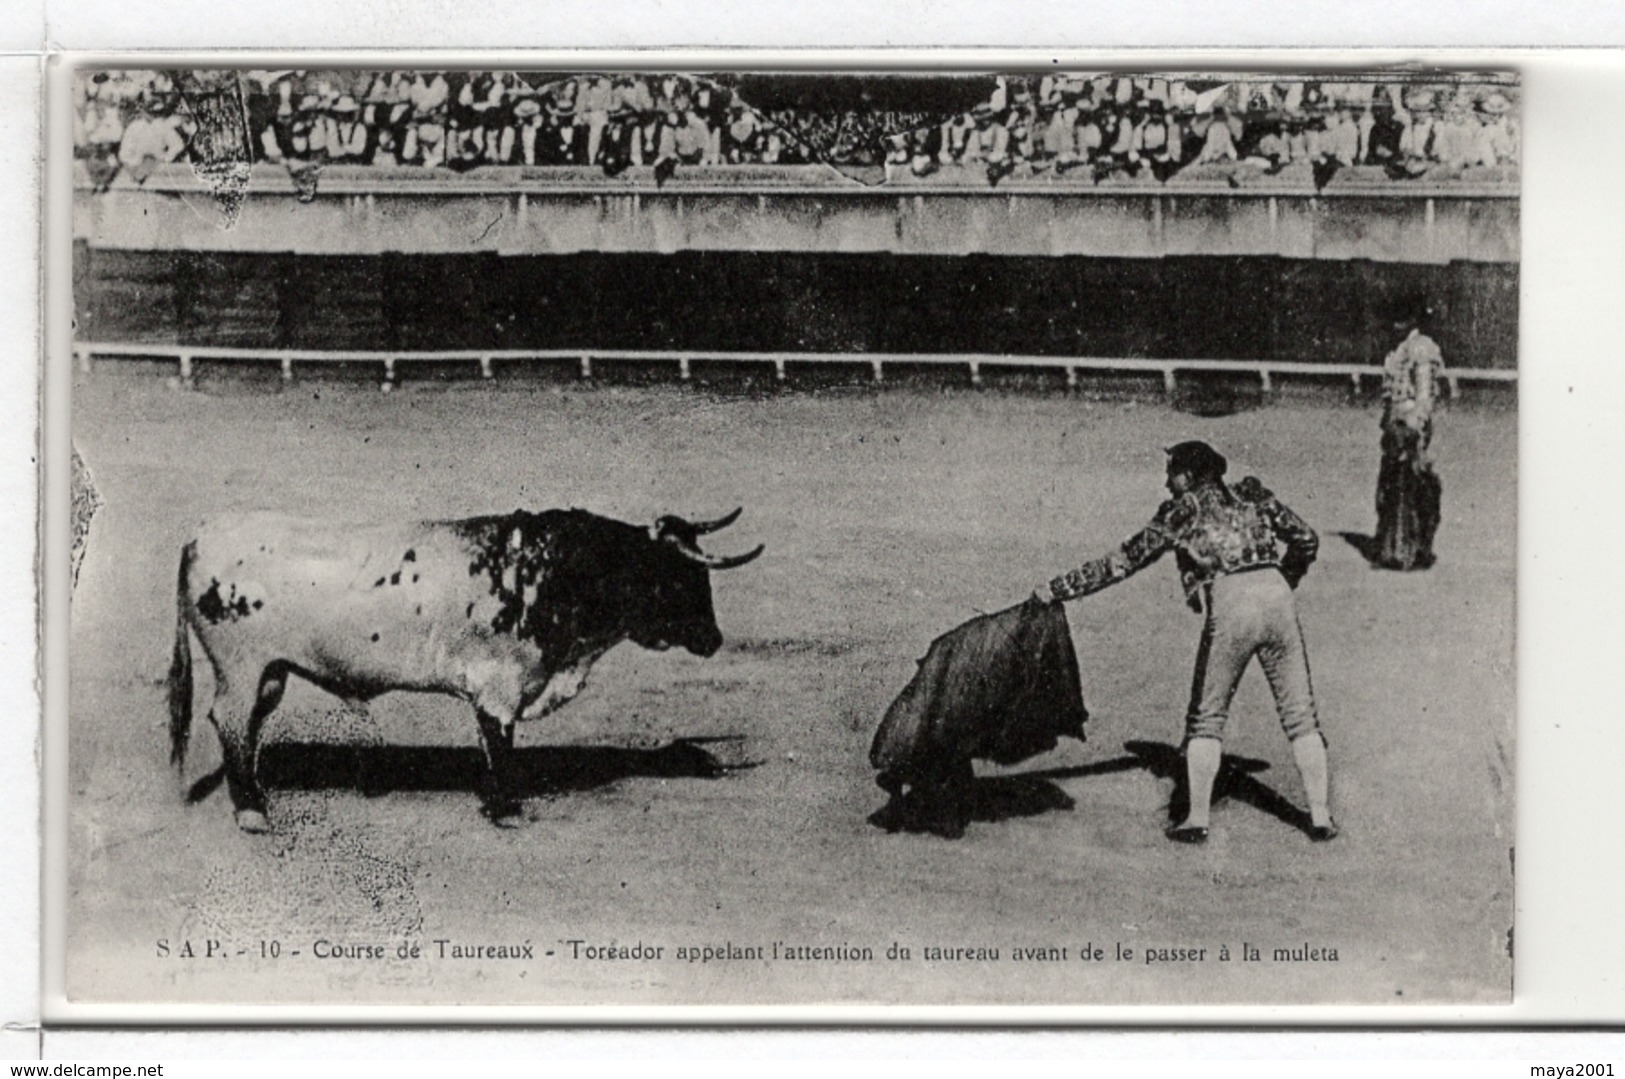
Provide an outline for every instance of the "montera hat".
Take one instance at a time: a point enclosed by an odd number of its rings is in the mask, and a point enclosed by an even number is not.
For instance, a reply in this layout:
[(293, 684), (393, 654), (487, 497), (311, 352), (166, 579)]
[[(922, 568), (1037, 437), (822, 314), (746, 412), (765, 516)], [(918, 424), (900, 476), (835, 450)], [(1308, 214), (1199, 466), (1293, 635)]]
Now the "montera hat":
[(1221, 478), (1226, 472), (1228, 465), (1226, 458), (1204, 441), (1186, 441), (1166, 448), (1168, 456), (1168, 469), (1170, 473), (1185, 472), (1197, 478)]
[(1392, 298), (1389, 305), (1392, 320), (1396, 322), (1421, 322), (1433, 314), (1432, 307), (1426, 294), (1417, 290), (1404, 290)]

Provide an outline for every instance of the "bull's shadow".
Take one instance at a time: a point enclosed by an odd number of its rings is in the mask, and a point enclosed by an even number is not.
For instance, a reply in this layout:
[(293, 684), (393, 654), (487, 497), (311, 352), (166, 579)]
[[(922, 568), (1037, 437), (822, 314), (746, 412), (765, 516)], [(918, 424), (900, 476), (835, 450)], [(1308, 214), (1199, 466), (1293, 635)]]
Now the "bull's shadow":
[[(266, 745), (259, 754), (257, 777), (268, 790), (355, 790), (370, 798), (397, 792), (459, 791), (474, 794), (481, 790), (486, 770), (484, 753), (476, 747), (343, 745), (283, 741)], [(513, 795), (523, 798), (587, 791), (635, 777), (715, 779), (755, 765), (725, 762), (705, 747), (709, 744), (740, 742), (740, 735), (717, 738), (683, 738), (656, 748), (642, 749), (607, 746), (553, 746), (517, 747), (513, 753), (511, 779)], [(219, 785), (223, 775), (219, 769), (194, 783), (187, 800), (201, 801)]]

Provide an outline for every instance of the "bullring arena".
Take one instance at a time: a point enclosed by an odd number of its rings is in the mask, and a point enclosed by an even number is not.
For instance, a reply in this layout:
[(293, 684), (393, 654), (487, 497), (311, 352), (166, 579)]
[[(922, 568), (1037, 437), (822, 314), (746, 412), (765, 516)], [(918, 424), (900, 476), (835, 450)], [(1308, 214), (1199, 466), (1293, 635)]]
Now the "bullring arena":
[[(103, 498), (73, 606), (73, 907), (69, 973), (111, 998), (472, 1000), (531, 1003), (1415, 1001), (1501, 998), (1510, 976), (1514, 414), (1498, 407), (1455, 407), (1442, 418), (1437, 460), (1448, 485), (1438, 567), (1422, 575), (1375, 572), (1337, 533), (1370, 530), (1375, 412), (1320, 402), (1288, 403), (1206, 420), (1151, 402), (981, 391), (864, 390), (757, 397), (668, 388), (409, 386), (395, 394), (334, 384), (174, 393), (158, 378), (105, 372), (75, 386), (75, 434)], [(178, 549), (204, 515), (265, 505), (342, 519), (443, 516), (574, 504), (630, 520), (746, 507), (734, 534), (769, 546), (759, 563), (715, 579), (724, 651), (707, 660), (622, 646), (603, 660), (577, 701), (519, 734), (532, 785), (523, 829), (493, 830), (476, 812), (477, 732), (464, 706), (405, 694), (381, 698), (365, 716), (308, 687), (294, 688), (270, 725), (264, 760), (277, 835), (239, 835), (222, 792), (192, 807), (166, 761), (164, 686)], [(1302, 795), (1259, 674), (1244, 680), (1226, 749), (1247, 767), (1219, 808), (1209, 848), (1178, 848), (1161, 837), (1197, 624), (1166, 565), (1069, 608), (1091, 719), (1088, 742), (980, 779), (981, 813), (962, 841), (883, 833), (864, 819), (884, 802), (866, 759), (873, 728), (933, 636), (972, 614), (1019, 600), (1038, 579), (1130, 534), (1156, 506), (1164, 445), (1189, 435), (1210, 440), (1296, 505), (1325, 539), (1299, 600), (1331, 750), (1342, 839), (1317, 848), (1281, 813)], [(875, 948), (875, 963), (566, 961), (566, 940), (664, 945), (854, 945)], [(315, 962), (315, 941), (394, 944), (402, 939), (530, 943), (559, 954), (536, 964)], [(155, 939), (280, 940), (284, 957), (189, 967), (153, 956)], [(1075, 959), (1088, 945), (1208, 948), (1210, 961), (1153, 966)], [(1334, 948), (1336, 963), (1240, 963), (1240, 946)], [(924, 962), (926, 946), (1002, 948), (1001, 962)], [(218, 750), (200, 714), (189, 779), (212, 767)], [(1012, 948), (1070, 946), (1071, 963), (1022, 964)], [(914, 950), (903, 970), (882, 958), (893, 941)], [(1220, 943), (1239, 956), (1227, 966), (1210, 960)]]
[[(1178, 245), (1193, 206), (1224, 220), (1192, 253), (1069, 253), (693, 254), (705, 215), (706, 187), (685, 206), (675, 184), (634, 199), (679, 254), (347, 253), (331, 216), (298, 218), (290, 188), (235, 233), (199, 231), (157, 255), (121, 214), (147, 203), (174, 225), (207, 200), (184, 187), (81, 192), (78, 273), (84, 366), (73, 382), (72, 435), (101, 499), (72, 600), (67, 994), (76, 1003), (673, 1005), (1498, 1003), (1510, 1000), (1513, 944), (1514, 549), (1517, 494), (1515, 197), (1424, 189), (1411, 203), (1382, 194), (1370, 231), (1349, 239), (1357, 196), (1124, 193), (1043, 198), (1088, 207), (1144, 205), (1159, 244)], [(202, 683), (185, 774), (169, 767), (165, 690), (180, 549), (208, 516), (264, 508), (334, 520), (435, 519), (574, 505), (626, 521), (745, 512), (712, 546), (767, 554), (712, 580), (724, 647), (711, 658), (619, 645), (568, 707), (518, 730), (525, 813), (520, 828), (495, 829), (478, 813), (478, 732), (466, 705), (399, 692), (355, 708), (296, 680), (269, 725), (259, 770), (270, 792), (270, 835), (240, 834), (222, 790), (188, 805), (187, 788), (219, 762)], [(1164, 446), (1194, 437), (1227, 453), (1234, 478), (1256, 474), (1321, 534), (1321, 556), (1296, 595), (1330, 752), (1339, 839), (1312, 845), (1303, 828), (1304, 795), (1260, 672), (1246, 674), (1231, 717), (1210, 843), (1188, 848), (1164, 839), (1200, 619), (1186, 609), (1171, 559), (1067, 609), (1090, 717), (1087, 740), (1005, 769), (978, 764), (973, 821), (962, 839), (885, 831), (867, 820), (885, 802), (867, 758), (874, 727), (935, 636), (1119, 542), (1144, 524), (1163, 496)], [(1373, 525), (1379, 416), (1374, 378), (1306, 377), (1291, 362), (1381, 363), (1374, 311), (1397, 279), (1438, 285), (1454, 301), (1442, 344), (1461, 381), (1439, 414), (1433, 452), (1445, 492), (1436, 566), (1413, 574), (1371, 569), (1360, 550)], [(1051, 341), (1053, 355), (1140, 357), (1142, 366), (983, 365), (973, 385), (963, 355), (1001, 327)], [(477, 359), (591, 330), (596, 349), (666, 347), (684, 363), (486, 362)], [(350, 215), (375, 238), (390, 216), (338, 181), (308, 212)], [(768, 327), (729, 328), (725, 281), (770, 310)], [(244, 251), (296, 220), (312, 221), (305, 253)], [(1040, 205), (1016, 178), (960, 215)], [(900, 362), (877, 384), (872, 361), (934, 339), (942, 363)], [(1289, 247), (1300, 224), (1319, 247), (1266, 256), (1245, 249), (1265, 228)], [(1202, 364), (1245, 355), (1278, 365), (1265, 393), (1255, 363), (1215, 378)], [(603, 298), (647, 286), (668, 309), (606, 310)], [(932, 196), (876, 234), (907, 244)], [(399, 352), (464, 348), (453, 362), (389, 365)], [(1157, 319), (1120, 313), (1173, 294), (1185, 314)], [(1410, 212), (1429, 229), (1424, 266), (1398, 222)], [(417, 295), (391, 277), (409, 254), (424, 264)], [(851, 362), (810, 365), (796, 355), (834, 351)], [(750, 364), (709, 362), (758, 344)], [(1014, 266), (1043, 286), (1002, 285)], [(350, 363), (305, 362), (301, 347)]]

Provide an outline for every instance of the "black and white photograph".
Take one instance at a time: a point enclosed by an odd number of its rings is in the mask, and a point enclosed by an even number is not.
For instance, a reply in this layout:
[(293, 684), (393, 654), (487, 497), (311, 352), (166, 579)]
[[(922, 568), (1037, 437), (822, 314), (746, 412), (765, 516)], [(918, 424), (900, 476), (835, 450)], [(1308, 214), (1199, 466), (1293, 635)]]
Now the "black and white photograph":
[(169, 67), (81, 62), (70, 72), (71, 202), (71, 345), (72, 582), (68, 617), (63, 991), (71, 1006), (374, 1005), (597, 1007), (1504, 1005), (1513, 1002), (1523, 79), (1510, 66), (1040, 66), (980, 70), (300, 67)]

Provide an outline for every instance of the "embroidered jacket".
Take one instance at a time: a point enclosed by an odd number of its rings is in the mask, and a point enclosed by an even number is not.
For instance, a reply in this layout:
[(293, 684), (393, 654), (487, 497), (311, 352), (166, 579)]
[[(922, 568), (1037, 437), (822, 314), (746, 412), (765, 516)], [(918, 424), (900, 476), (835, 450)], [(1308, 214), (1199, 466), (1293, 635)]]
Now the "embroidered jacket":
[(1056, 600), (1069, 600), (1094, 593), (1123, 580), (1147, 566), (1169, 550), (1174, 549), (1188, 601), (1194, 610), (1201, 610), (1200, 588), (1218, 577), (1243, 570), (1276, 565), (1294, 588), (1318, 553), (1318, 535), (1254, 477), (1247, 477), (1231, 488), (1218, 481), (1205, 483), (1162, 504), (1149, 524), (1112, 551), (1048, 582), (1048, 593)]
[(1441, 351), (1433, 339), (1413, 329), (1410, 334), (1384, 359), (1384, 397), (1390, 413), (1414, 413), (1414, 422), (1426, 421), (1431, 415), (1437, 394), (1436, 383), (1444, 364)]

